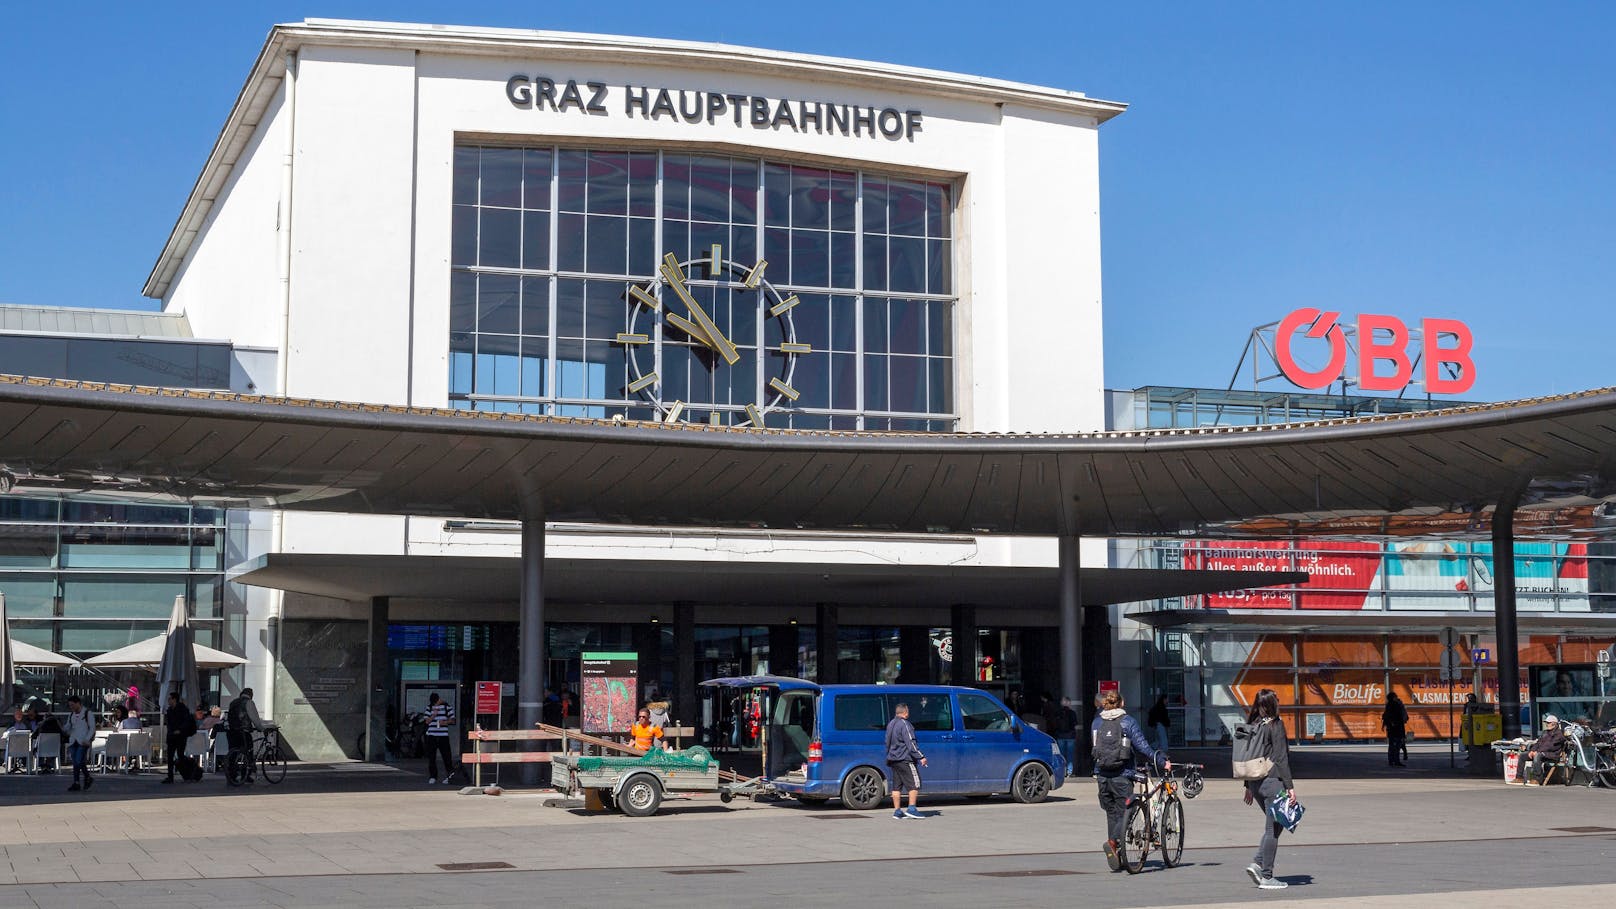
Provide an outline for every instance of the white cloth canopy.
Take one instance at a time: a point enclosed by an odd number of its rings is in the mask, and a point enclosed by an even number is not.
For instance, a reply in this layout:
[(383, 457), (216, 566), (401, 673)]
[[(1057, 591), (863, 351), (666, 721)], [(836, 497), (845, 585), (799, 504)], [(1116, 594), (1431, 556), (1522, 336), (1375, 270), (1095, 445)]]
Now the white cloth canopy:
[(8, 639), (12, 656), (12, 662), (17, 666), (25, 666), (47, 668), (72, 668), (80, 665), (78, 660), (20, 641)]
[[(87, 659), (84, 665), (105, 668), (124, 668), (156, 670), (161, 664), (168, 637), (166, 633)], [(228, 668), (246, 663), (247, 659), (198, 644), (192, 644), (197, 667), (201, 669)]]

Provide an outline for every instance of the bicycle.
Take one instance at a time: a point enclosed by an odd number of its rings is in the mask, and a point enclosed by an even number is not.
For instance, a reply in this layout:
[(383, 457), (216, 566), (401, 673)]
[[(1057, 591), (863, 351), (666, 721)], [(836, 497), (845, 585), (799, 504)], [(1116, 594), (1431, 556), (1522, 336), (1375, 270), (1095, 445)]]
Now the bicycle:
[(266, 726), (246, 748), (231, 751), (227, 759), (226, 782), (233, 787), (252, 784), (256, 776), (261, 776), (265, 782), (273, 785), (284, 781), (287, 769), (287, 759), (279, 741), (278, 727)]
[[(1181, 788), (1186, 798), (1193, 798), (1202, 791), (1204, 765), (1175, 763), (1172, 769), (1157, 779), (1153, 769), (1148, 769), (1136, 782), (1134, 795), (1129, 801), (1125, 818), (1124, 835), (1117, 851), (1123, 866), (1131, 875), (1142, 871), (1146, 857), (1152, 848), (1159, 848), (1165, 867), (1178, 866), (1182, 856), (1185, 827), (1183, 806), (1178, 794)], [(1184, 772), (1182, 783), (1174, 777), (1180, 771)]]

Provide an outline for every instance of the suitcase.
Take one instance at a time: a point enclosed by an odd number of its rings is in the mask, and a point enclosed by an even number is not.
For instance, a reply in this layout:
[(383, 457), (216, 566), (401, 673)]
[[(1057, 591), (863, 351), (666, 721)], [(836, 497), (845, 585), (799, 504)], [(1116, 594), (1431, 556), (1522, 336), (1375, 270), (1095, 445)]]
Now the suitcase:
[(200, 762), (194, 757), (187, 755), (175, 759), (176, 772), (185, 780), (189, 782), (200, 781), (203, 777), (203, 772)]

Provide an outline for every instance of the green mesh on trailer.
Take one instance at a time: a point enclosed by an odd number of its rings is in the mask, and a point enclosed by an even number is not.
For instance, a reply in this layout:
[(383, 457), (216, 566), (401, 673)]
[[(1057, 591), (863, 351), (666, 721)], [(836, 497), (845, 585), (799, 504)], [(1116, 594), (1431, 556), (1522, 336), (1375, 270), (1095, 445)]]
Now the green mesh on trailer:
[(655, 749), (640, 757), (620, 756), (581, 756), (575, 759), (577, 771), (626, 770), (645, 767), (654, 767), (671, 770), (688, 770), (708, 773), (717, 765), (707, 750), (699, 746), (693, 746), (682, 751), (667, 751)]

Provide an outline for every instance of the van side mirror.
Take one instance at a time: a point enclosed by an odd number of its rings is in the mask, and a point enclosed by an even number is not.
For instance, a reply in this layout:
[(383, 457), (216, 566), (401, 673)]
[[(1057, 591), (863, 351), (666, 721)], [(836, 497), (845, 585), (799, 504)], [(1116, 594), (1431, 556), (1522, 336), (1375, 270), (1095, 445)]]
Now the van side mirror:
[(1018, 737), (1022, 734), (1023, 728), (1021, 721), (1017, 720), (1013, 720), (1012, 725), (1012, 731), (1014, 735)]

